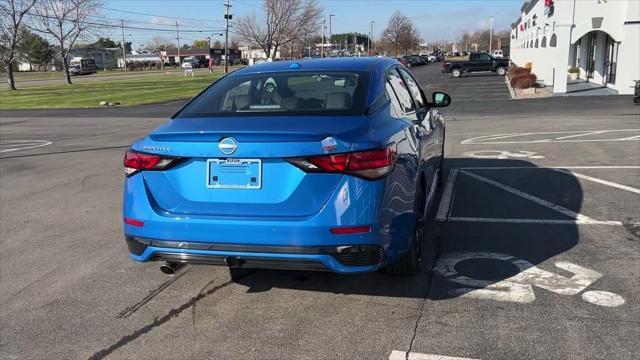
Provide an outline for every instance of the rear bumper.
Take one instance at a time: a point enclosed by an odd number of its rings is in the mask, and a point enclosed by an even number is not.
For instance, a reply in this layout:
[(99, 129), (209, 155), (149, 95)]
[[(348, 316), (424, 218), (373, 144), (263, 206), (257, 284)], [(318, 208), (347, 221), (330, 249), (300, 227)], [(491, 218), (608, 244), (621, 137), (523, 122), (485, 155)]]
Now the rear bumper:
[(240, 268), (298, 269), (303, 270), (330, 271), (338, 273), (358, 273), (375, 271), (384, 265), (386, 258), (384, 250), (380, 247), (375, 245), (333, 246), (310, 246), (306, 247), (222, 244), (172, 241), (126, 236), (126, 241), (129, 248), (131, 259), (138, 261), (165, 261), (185, 263), (215, 265)]
[[(371, 181), (344, 175), (328, 202), (315, 214), (302, 217), (271, 217), (210, 216), (195, 214), (176, 214), (160, 207), (146, 188), (142, 174), (137, 174), (125, 179), (123, 217), (137, 221), (124, 225), (124, 234), (133, 260), (142, 262), (163, 260), (245, 267), (320, 269), (340, 273), (355, 273), (372, 272), (392, 262), (409, 249), (414, 225), (412, 184), (409, 180), (397, 181), (406, 173), (398, 171), (383, 180)], [(350, 226), (370, 226), (370, 232), (347, 234), (334, 234), (329, 229)]]

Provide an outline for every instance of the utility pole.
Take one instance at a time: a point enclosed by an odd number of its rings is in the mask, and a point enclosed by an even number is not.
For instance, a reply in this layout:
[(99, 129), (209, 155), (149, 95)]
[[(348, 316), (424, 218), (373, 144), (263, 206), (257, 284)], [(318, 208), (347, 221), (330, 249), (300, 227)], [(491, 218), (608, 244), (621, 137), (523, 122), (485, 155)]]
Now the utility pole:
[(326, 17), (324, 17), (323, 20), (323, 31), (322, 36), (321, 53), (321, 58), (324, 58), (324, 51), (325, 41), (326, 23)]
[(493, 21), (494, 17), (492, 15), (490, 18), (490, 31), (489, 48), (489, 53), (491, 53), (492, 49), (492, 44), (493, 26)]
[(329, 35), (330, 51), (334, 50), (333, 49), (332, 31), (332, 17), (336, 16), (334, 14), (330, 14), (329, 17)]
[(181, 66), (181, 62), (180, 47), (179, 27), (177, 20), (176, 21), (176, 25), (177, 43), (178, 61), (178, 65)]
[(123, 65), (125, 73), (127, 71), (126, 54), (125, 36), (124, 33), (124, 22), (121, 18), (122, 41), (122, 45), (123, 61)]
[(226, 3), (224, 4), (225, 8), (225, 34), (224, 55), (224, 72), (227, 73), (228, 71), (228, 61), (229, 63), (228, 54), (228, 40), (229, 24), (229, 20), (232, 16), (229, 14), (231, 6), (230, 1), (231, 0), (226, 0)]
[(368, 40), (368, 55), (371, 56), (372, 54), (371, 49), (372, 44), (373, 46), (373, 39), (372, 41), (373, 33), (373, 27), (375, 23), (375, 21), (371, 21), (370, 24), (370, 30)]

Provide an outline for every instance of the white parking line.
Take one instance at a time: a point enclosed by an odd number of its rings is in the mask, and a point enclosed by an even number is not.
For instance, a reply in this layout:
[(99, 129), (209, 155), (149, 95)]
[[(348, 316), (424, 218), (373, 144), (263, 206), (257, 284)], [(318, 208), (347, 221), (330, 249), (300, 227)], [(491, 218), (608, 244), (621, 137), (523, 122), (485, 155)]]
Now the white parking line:
[(389, 360), (406, 360), (404, 359), (413, 360), (476, 360), (478, 359), (458, 357), (446, 356), (432, 354), (428, 354), (412, 352), (408, 353), (403, 351), (393, 350), (389, 356)]
[(0, 143), (0, 153), (13, 152), (13, 151), (24, 150), (45, 146), (52, 144), (52, 142), (43, 140), (2, 140)]
[(535, 140), (494, 141), (489, 140), (495, 137), (505, 135), (501, 134), (487, 135), (466, 139), (460, 143), (464, 145), (477, 144), (521, 144), (544, 143), (560, 143), (583, 142), (623, 141), (629, 141), (640, 140), (640, 136), (627, 136), (620, 138), (598, 139), (575, 139), (576, 137), (585, 136), (596, 134), (603, 134), (623, 132), (635, 132), (640, 131), (640, 129), (614, 129), (612, 130), (600, 130), (578, 131), (535, 132), (514, 134), (510, 136), (505, 136), (501, 138), (516, 137), (521, 137), (535, 135), (575, 134), (575, 135), (555, 137), (552, 136), (545, 139)]
[(583, 220), (565, 220), (543, 219), (530, 219), (508, 218), (488, 218), (466, 217), (449, 217), (445, 220), (453, 222), (468, 222), (491, 223), (502, 223), (525, 224), (534, 224), (567, 225), (598, 225), (621, 226), (625, 223), (619, 221), (604, 221), (591, 219), (589, 220), (581, 219)]
[(629, 166), (625, 165), (613, 165), (609, 166), (544, 166), (540, 167), (536, 166), (524, 166), (520, 167), (516, 166), (494, 167), (462, 167), (457, 169), (464, 170), (499, 170), (522, 169), (537, 170), (552, 169), (550, 170), (557, 169), (640, 169), (640, 166), (634, 165)]
[(640, 189), (635, 188), (628, 186), (605, 180), (589, 176), (564, 169), (551, 169), (555, 171), (580, 178), (597, 183), (624, 190), (638, 194), (640, 194)]
[(573, 211), (556, 204), (550, 202), (519, 190), (509, 186), (476, 174), (463, 170), (461, 172), (475, 179), (497, 187), (503, 190), (519, 196), (533, 202), (570, 217), (585, 222), (593, 222), (598, 221), (587, 216)]
[[(441, 200), (436, 217), (437, 221), (465, 222), (531, 224), (584, 225), (598, 225), (621, 226), (629, 223), (615, 220), (597, 220), (524, 192), (509, 186), (473, 173), (466, 170), (478, 170), (543, 169), (547, 169), (574, 176), (587, 180), (631, 192), (640, 194), (640, 189), (581, 174), (575, 173), (566, 169), (640, 169), (640, 166), (567, 166), (565, 167), (467, 167), (451, 169)], [(573, 218), (560, 220), (556, 219), (498, 218), (474, 217), (459, 217), (451, 216), (456, 181), (459, 173), (463, 173), (473, 178), (506, 191)], [(640, 224), (633, 222), (634, 226)]]
[(559, 137), (558, 137), (553, 140), (563, 140), (565, 139), (578, 137), (592, 135), (605, 133), (607, 131), (591, 131), (593, 132), (589, 132), (580, 134), (576, 134), (567, 136)]
[(450, 170), (447, 180), (447, 183), (443, 192), (437, 214), (436, 219), (442, 221), (446, 220), (448, 218), (452, 200), (454, 187), (456, 180), (458, 174), (460, 170), (455, 168)]

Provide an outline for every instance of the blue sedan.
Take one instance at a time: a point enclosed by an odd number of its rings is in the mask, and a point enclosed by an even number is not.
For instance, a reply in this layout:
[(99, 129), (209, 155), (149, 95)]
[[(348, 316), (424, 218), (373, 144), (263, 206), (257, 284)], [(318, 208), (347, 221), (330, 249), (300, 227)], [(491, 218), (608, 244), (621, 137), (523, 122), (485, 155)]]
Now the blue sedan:
[(345, 274), (375, 271), (384, 267), (394, 274), (411, 275), (419, 272), (423, 251), (423, 227), (442, 173), (445, 128), (443, 118), (436, 108), (448, 106), (451, 100), (447, 94), (436, 92), (428, 99), (411, 73), (397, 61), (387, 58), (339, 58), (289, 62), (267, 63), (241, 69), (219, 79), (186, 104), (166, 123), (132, 144), (124, 159), (125, 175), (123, 210), (125, 239), (132, 259), (138, 261), (163, 261), (162, 271), (171, 275), (184, 263), (220, 265), (233, 269), (256, 268), (322, 270)]

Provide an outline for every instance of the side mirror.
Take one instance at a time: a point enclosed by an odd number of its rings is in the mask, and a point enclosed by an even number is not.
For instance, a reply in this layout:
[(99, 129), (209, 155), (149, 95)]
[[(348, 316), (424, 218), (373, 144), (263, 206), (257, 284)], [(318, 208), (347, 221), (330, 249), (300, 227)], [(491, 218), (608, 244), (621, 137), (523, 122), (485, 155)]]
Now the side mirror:
[(451, 98), (448, 94), (441, 92), (434, 92), (432, 95), (432, 105), (435, 107), (446, 107), (450, 105), (451, 103)]

